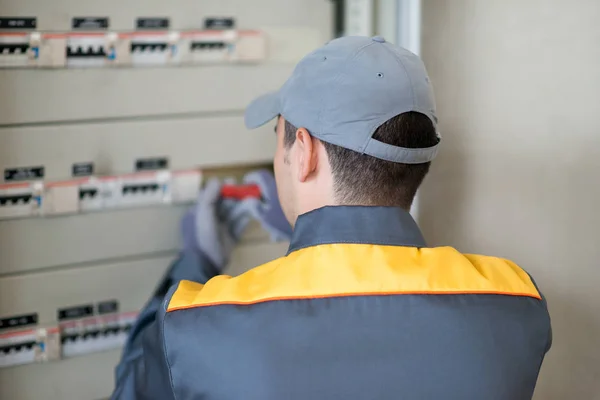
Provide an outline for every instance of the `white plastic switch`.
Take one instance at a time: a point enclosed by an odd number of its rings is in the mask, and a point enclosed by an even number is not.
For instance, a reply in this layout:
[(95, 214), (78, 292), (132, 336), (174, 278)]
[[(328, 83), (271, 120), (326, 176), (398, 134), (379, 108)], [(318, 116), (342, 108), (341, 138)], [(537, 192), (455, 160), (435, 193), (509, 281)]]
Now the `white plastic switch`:
[(42, 211), (43, 215), (71, 214), (79, 212), (79, 185), (78, 181), (68, 181), (66, 182), (55, 182), (46, 184), (44, 188), (43, 205)]
[(61, 344), (60, 331), (58, 327), (51, 327), (49, 328), (40, 328), (36, 329), (36, 341), (37, 345), (35, 348), (35, 362), (48, 362), (57, 360), (61, 358)]
[(79, 206), (79, 210), (83, 212), (99, 210), (103, 208), (104, 200), (104, 187), (103, 182), (96, 178), (90, 177), (83, 180), (79, 181), (78, 192)]
[(260, 31), (240, 31), (238, 39), (236, 53), (236, 60), (240, 62), (261, 62), (267, 58), (267, 39), (266, 34)]
[(66, 66), (66, 51), (67, 37), (65, 34), (53, 33), (45, 33), (40, 35), (38, 49), (38, 59), (37, 63), (38, 67), (53, 68), (60, 68)]
[(188, 170), (184, 171), (174, 171), (172, 174), (172, 199), (173, 203), (181, 204), (182, 203), (191, 203), (196, 201), (202, 181), (202, 173), (198, 170)]
[(41, 328), (12, 331), (0, 334), (0, 368), (34, 363), (51, 361), (59, 359), (61, 355), (60, 333), (58, 327), (51, 327), (49, 328)]
[(40, 182), (27, 183), (9, 184), (0, 185), (0, 219), (6, 219), (39, 215), (42, 203), (43, 184)]
[(0, 33), (0, 68), (16, 68), (31, 67), (37, 65), (37, 55), (39, 50), (36, 46), (32, 46), (32, 35), (25, 33)]
[(126, 33), (122, 33), (118, 34), (114, 33), (109, 36), (109, 41), (114, 58), (112, 61), (114, 65), (119, 66), (129, 66), (132, 64), (131, 43), (131, 35)]
[[(158, 66), (178, 64), (180, 60), (179, 42), (180, 38), (179, 34), (175, 32), (135, 32), (128, 35), (129, 41), (130, 63), (134, 66)], [(122, 48), (121, 44), (118, 48)]]
[(122, 347), (127, 339), (128, 333), (136, 318), (138, 313), (123, 313), (121, 314), (113, 314), (72, 321), (64, 322), (60, 324), (62, 348), (62, 358), (68, 358)]

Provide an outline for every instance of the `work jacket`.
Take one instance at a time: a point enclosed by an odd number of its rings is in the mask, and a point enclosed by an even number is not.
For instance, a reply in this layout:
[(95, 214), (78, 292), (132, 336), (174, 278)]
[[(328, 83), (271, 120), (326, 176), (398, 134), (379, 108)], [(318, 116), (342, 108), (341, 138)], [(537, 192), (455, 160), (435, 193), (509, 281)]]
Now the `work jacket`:
[(136, 328), (117, 373), (117, 387), (112, 399), (209, 400), (342, 400), (361, 399), (531, 400), (541, 364), (551, 345), (551, 327), (546, 302), (529, 274), (514, 263), (502, 258), (464, 254), (451, 247), (428, 247), (409, 213), (394, 207), (323, 207), (298, 217), (287, 255), (235, 277), (216, 276), (204, 284), (185, 280), (177, 282), (156, 305), (155, 312)]

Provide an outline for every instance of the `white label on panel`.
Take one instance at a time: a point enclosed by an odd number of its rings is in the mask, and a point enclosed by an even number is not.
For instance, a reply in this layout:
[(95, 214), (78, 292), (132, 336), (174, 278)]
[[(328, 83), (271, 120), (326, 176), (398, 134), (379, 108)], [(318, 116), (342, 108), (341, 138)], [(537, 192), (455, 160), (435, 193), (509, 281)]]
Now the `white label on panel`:
[(79, 181), (68, 181), (66, 182), (61, 182), (51, 183), (46, 185), (43, 200), (43, 215), (67, 214), (76, 213), (79, 211)]
[(67, 39), (65, 34), (52, 34), (48, 33), (46, 34), (42, 34), (38, 45), (38, 66), (43, 67), (58, 68), (66, 66), (66, 53)]
[(202, 175), (200, 171), (196, 170), (191, 170), (189, 171), (175, 171), (172, 175), (172, 197), (173, 203), (191, 203), (196, 201), (202, 181)]
[(267, 39), (265, 33), (258, 31), (249, 30), (240, 32), (240, 33), (237, 45), (237, 50), (235, 54), (237, 61), (246, 62), (257, 62), (265, 60), (267, 57)]

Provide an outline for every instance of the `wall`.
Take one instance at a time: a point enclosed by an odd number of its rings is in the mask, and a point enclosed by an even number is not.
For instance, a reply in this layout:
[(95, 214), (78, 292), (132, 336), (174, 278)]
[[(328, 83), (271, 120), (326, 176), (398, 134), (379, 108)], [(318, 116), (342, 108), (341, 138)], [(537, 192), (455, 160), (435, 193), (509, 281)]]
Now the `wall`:
[(453, 245), (463, 251), (492, 254), (513, 259), (532, 274), (548, 299), (554, 331), (554, 344), (543, 366), (536, 395), (536, 399), (600, 399), (600, 292), (599, 247), (600, 227), (600, 186), (597, 182), (600, 167), (600, 2), (593, 0), (451, 0), (423, 0), (423, 56), (435, 86), (444, 143), (443, 150), (421, 192), (420, 221), (425, 234), (434, 245)]

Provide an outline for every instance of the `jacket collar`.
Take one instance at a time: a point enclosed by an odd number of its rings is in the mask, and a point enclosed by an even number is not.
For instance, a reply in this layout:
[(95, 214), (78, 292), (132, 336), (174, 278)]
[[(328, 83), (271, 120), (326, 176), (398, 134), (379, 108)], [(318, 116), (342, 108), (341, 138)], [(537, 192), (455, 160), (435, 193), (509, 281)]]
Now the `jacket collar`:
[(418, 226), (410, 214), (401, 208), (391, 207), (359, 206), (326, 206), (301, 215), (297, 218), (289, 248), (288, 253), (304, 248), (324, 244), (345, 243), (421, 247), (426, 247), (425, 241)]

